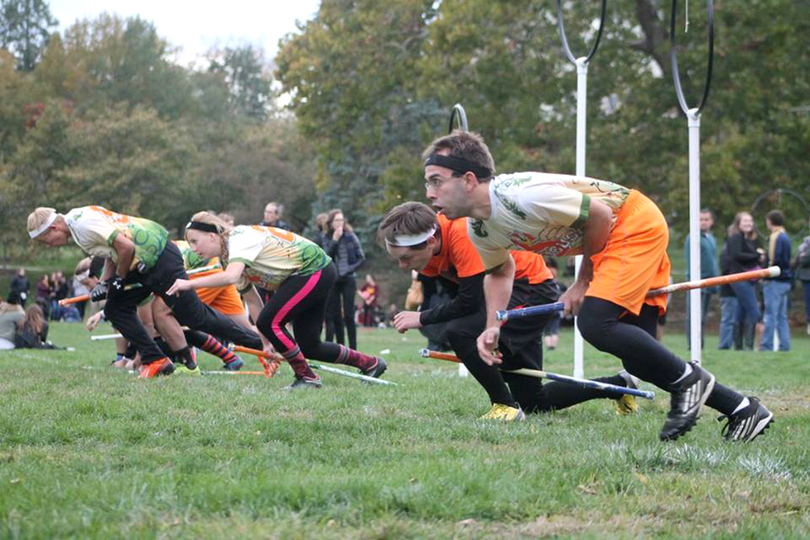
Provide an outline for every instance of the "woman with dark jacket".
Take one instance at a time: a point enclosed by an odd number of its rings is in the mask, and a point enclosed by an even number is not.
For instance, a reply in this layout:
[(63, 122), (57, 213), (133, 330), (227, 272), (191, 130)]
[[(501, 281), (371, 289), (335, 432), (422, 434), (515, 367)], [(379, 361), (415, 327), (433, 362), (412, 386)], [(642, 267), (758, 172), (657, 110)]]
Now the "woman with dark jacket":
[[(764, 250), (759, 247), (757, 235), (754, 229), (754, 220), (749, 212), (739, 212), (736, 216), (730, 230), (727, 246), (729, 261), (729, 274), (738, 273), (754, 269), (764, 261)], [(746, 281), (731, 284), (731, 288), (738, 300), (738, 313), (737, 320), (740, 326), (744, 350), (753, 350), (756, 325), (760, 317), (755, 281)]]
[(337, 279), (332, 289), (328, 303), (326, 319), (326, 340), (331, 342), (334, 338), (338, 344), (344, 344), (344, 324), (348, 335), (349, 349), (356, 349), (357, 345), (355, 317), (355, 296), (357, 291), (355, 270), (361, 266), (366, 259), (359, 240), (345, 219), (341, 209), (333, 209), (328, 213), (327, 224), (327, 233), (323, 239), (323, 249), (332, 259), (337, 269)]
[(15, 348), (33, 348), (40, 349), (44, 348), (51, 349), (55, 347), (47, 341), (49, 327), (48, 323), (45, 319), (42, 309), (37, 305), (31, 305), (25, 311), (25, 316), (18, 325), (18, 331), (15, 337)]

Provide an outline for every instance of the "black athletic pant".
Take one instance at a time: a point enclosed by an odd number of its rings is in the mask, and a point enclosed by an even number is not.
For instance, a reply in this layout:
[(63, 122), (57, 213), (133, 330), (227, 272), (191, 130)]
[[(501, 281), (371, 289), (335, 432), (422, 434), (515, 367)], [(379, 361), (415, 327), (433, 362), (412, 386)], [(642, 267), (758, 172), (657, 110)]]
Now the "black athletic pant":
[[(453, 349), (473, 376), (486, 391), (492, 403), (506, 404), (513, 407), (517, 404), (528, 413), (543, 412), (561, 409), (595, 398), (619, 398), (618, 394), (557, 382), (543, 384), (541, 379), (503, 372), (499, 369), (512, 370), (523, 368), (542, 370), (543, 362), (542, 334), (547, 324), (556, 314), (509, 320), (501, 329), (499, 344), (503, 362), (500, 366), (490, 366), (483, 362), (477, 351), (476, 340), (486, 326), (486, 307), (482, 306), (479, 310), (464, 317), (452, 320), (447, 324), (447, 337)], [(531, 285), (525, 280), (515, 280), (508, 309), (555, 302), (560, 295), (558, 285), (550, 280), (537, 285)], [(627, 385), (621, 376), (594, 379), (621, 386)]]
[[(261, 311), (257, 321), (257, 327), (279, 353), (288, 358), (300, 351), (306, 358), (335, 363), (347, 363), (341, 358), (347, 354), (345, 347), (336, 343), (321, 341), (320, 335), (328, 298), (336, 277), (335, 264), (331, 264), (320, 271), (308, 276), (289, 276), (278, 288)], [(295, 338), (289, 332), (285, 326), (291, 321)]]
[(326, 340), (331, 342), (334, 338), (338, 344), (344, 344), (344, 327), (348, 336), (349, 348), (357, 349), (356, 325), (355, 320), (355, 309), (356, 281), (354, 277), (345, 277), (335, 282), (327, 303), (326, 326)]
[[(618, 356), (627, 371), (641, 379), (652, 383), (666, 391), (671, 391), (673, 382), (682, 376), (686, 368), (686, 363), (668, 350), (655, 338), (657, 329), (658, 307), (645, 304), (637, 316), (627, 312), (625, 308), (606, 300), (593, 297), (586, 297), (582, 305), (578, 319), (578, 326), (583, 338), (600, 350)], [(744, 397), (717, 382), (706, 404), (725, 414), (731, 414)]]
[(169, 242), (152, 269), (143, 274), (133, 271), (128, 274), (124, 284), (138, 283), (142, 286), (122, 291), (108, 300), (104, 308), (105, 316), (120, 333), (137, 348), (144, 363), (150, 363), (165, 356), (153, 339), (147, 333), (137, 315), (138, 305), (152, 293), (159, 295), (171, 309), (180, 323), (246, 347), (262, 349), (261, 337), (201, 302), (194, 290), (184, 291), (177, 295), (170, 296), (165, 294), (177, 279), (188, 279), (179, 250), (174, 243)]

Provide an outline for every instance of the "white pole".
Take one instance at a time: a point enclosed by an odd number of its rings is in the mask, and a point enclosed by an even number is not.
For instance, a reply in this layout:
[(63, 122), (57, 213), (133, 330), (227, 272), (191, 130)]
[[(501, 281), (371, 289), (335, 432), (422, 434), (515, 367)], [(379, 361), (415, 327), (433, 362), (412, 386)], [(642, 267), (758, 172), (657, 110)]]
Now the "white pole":
[[(701, 279), (700, 249), (701, 240), (699, 225), (700, 203), (700, 118), (698, 109), (693, 108), (687, 113), (689, 138), (689, 213), (690, 257), (689, 280), (696, 280)], [(701, 329), (702, 325), (701, 300), (701, 290), (695, 289), (690, 292), (690, 327), (691, 359), (700, 364), (701, 362)]]
[[(587, 78), (588, 66), (586, 57), (581, 57), (576, 60), (577, 72), (577, 122), (576, 145), (576, 176), (585, 176), (586, 154), (586, 115), (587, 93)], [(577, 319), (575, 316), (574, 357), (574, 368), (573, 373), (574, 377), (584, 378), (584, 342), (577, 325)], [(578, 255), (575, 259), (575, 280), (579, 273), (583, 257)]]

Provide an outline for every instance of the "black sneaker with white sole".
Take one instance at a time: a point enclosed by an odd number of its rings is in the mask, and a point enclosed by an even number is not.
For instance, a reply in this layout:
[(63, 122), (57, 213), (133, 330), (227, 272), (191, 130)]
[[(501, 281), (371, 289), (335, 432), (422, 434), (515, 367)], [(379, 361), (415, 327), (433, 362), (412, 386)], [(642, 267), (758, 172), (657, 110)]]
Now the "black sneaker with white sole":
[(387, 369), (387, 364), (384, 359), (376, 356), (377, 362), (373, 367), (361, 372), (363, 375), (375, 378), (379, 378)]
[(287, 390), (310, 389), (314, 388), (317, 389), (322, 387), (322, 385), (320, 377), (314, 379), (303, 377), (296, 377), (294, 382), (283, 389)]
[(719, 416), (718, 421), (727, 420), (726, 424), (721, 431), (726, 440), (731, 441), (751, 442), (759, 435), (763, 433), (773, 422), (773, 415), (756, 397), (749, 397), (750, 404), (735, 414)]
[(713, 390), (715, 383), (715, 377), (696, 363), (691, 361), (692, 373), (677, 383), (671, 385), (670, 391), (671, 395), (671, 408), (659, 436), (662, 441), (675, 440), (690, 430), (695, 424), (699, 416), (700, 410)]

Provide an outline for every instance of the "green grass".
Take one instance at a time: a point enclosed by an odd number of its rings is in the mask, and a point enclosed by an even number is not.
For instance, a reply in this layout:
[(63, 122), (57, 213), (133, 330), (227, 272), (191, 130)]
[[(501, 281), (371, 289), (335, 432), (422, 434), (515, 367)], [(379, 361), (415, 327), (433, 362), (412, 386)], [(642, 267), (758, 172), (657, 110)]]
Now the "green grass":
[[(475, 419), (489, 409), (485, 394), (471, 378), (458, 379), (456, 365), (416, 357), (425, 340), (411, 331), (404, 338), (391, 330), (361, 330), (359, 338), (363, 350), (375, 353), (390, 348), (388, 379), (401, 384), (396, 387), (371, 386), (323, 373), (324, 389), (291, 393), (281, 390), (292, 378), (286, 365), (275, 378), (235, 376), (141, 380), (106, 366), (114, 351), (111, 342), (91, 343), (80, 325), (54, 324), (51, 339), (76, 351), (13, 351), (0, 354), (0, 538), (530, 538), (545, 537), (576, 538), (806, 538), (810, 533), (810, 370), (807, 363), (810, 340), (797, 335), (792, 354), (716, 352), (716, 338), (708, 337), (704, 363), (726, 384), (762, 398), (778, 417), (774, 426), (750, 446), (724, 443), (714, 411), (707, 410), (695, 429), (677, 443), (662, 444), (656, 439), (669, 402), (661, 391), (654, 402), (643, 401), (639, 415), (617, 417), (611, 401), (601, 400), (515, 424), (492, 424)], [(564, 332), (560, 349), (547, 355), (546, 369), (570, 373), (571, 335)], [(590, 377), (615, 372), (620, 363), (588, 348), (586, 372)], [(678, 354), (685, 353), (682, 334), (665, 337)], [(219, 361), (203, 354), (203, 369), (217, 369)]]

